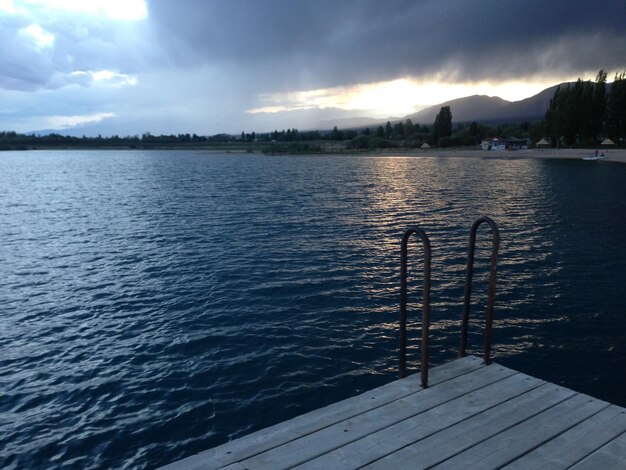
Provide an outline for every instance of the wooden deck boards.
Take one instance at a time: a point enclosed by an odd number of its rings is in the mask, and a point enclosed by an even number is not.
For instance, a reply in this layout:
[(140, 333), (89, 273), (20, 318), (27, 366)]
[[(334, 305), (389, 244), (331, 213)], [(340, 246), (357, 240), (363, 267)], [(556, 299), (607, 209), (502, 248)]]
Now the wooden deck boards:
[(511, 469), (542, 468), (626, 468), (626, 409), (590, 397), (495, 364), (484, 366), (478, 358), (470, 356), (430, 370), (430, 388), (420, 389), (418, 374), (409, 377), (243, 437), (164, 467), (168, 469), (268, 469), (291, 468), (307, 469), (402, 468), (504, 468)]

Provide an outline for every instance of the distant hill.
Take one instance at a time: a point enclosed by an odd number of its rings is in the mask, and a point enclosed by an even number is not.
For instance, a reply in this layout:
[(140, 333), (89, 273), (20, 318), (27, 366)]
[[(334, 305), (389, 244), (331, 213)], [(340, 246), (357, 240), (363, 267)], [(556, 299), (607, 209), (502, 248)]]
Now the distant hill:
[(556, 90), (559, 85), (555, 85), (531, 97), (518, 101), (512, 102), (506, 107), (506, 111), (504, 115), (504, 119), (511, 119), (515, 118), (519, 121), (530, 120), (530, 121), (543, 119)]
[(413, 123), (426, 124), (431, 125), (435, 120), (436, 116), (440, 111), (441, 107), (446, 106), (450, 107), (452, 114), (453, 122), (477, 121), (478, 122), (495, 120), (500, 118), (503, 114), (507, 106), (511, 103), (498, 97), (491, 97), (483, 95), (474, 95), (467, 97), (461, 98), (449, 101), (429, 107), (417, 113), (407, 116)]
[(511, 102), (495, 96), (477, 95), (452, 100), (432, 106), (410, 115), (402, 117), (391, 117), (384, 119), (378, 119), (362, 117), (346, 118), (334, 121), (326, 120), (318, 123), (319, 128), (328, 129), (337, 126), (342, 129), (364, 128), (368, 127), (372, 128), (385, 124), (388, 120), (392, 123), (409, 119), (415, 124), (426, 125), (432, 125), (442, 106), (450, 106), (454, 123), (476, 122), (486, 124), (495, 124), (504, 122), (515, 123), (526, 121), (537, 121), (543, 119), (556, 89), (560, 85), (556, 85), (542, 91), (534, 96), (521, 100)]
[(442, 106), (450, 106), (454, 123), (468, 122), (475, 121), (481, 123), (517, 122), (542, 120), (558, 85), (549, 88), (531, 97), (518, 101), (511, 102), (498, 97), (491, 97), (483, 95), (475, 95), (457, 99), (438, 104), (406, 117), (416, 123), (429, 125), (433, 123)]

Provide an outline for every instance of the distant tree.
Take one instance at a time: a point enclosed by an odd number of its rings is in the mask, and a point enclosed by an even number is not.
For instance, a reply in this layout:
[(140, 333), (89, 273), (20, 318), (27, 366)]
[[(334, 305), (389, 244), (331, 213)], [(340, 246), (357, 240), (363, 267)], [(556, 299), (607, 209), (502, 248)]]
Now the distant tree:
[(392, 127), (390, 121), (387, 121), (386, 125), (385, 126), (385, 133), (384, 137), (388, 139), (391, 138), (392, 134)]
[(474, 121), (470, 123), (468, 131), (469, 135), (473, 137), (477, 137), (478, 135), (478, 124), (475, 122), (477, 121)]
[(608, 95), (607, 110), (607, 125), (608, 135), (612, 138), (618, 140), (626, 137), (626, 71), (616, 74)]
[(393, 137), (396, 139), (403, 139), (405, 136), (405, 129), (404, 124), (403, 122), (399, 122), (393, 125)]
[(601, 115), (603, 111), (603, 104), (600, 113), (600, 119), (596, 115), (596, 104), (594, 98), (594, 84), (590, 81), (583, 81), (579, 78), (574, 87), (574, 110), (576, 118), (573, 123), (576, 134), (573, 143), (578, 144), (594, 144), (596, 133), (601, 125)]
[(390, 142), (389, 140), (384, 138), (385, 137), (374, 136), (376, 137), (370, 137), (369, 142), (369, 148), (372, 149), (379, 149), (386, 148), (390, 147)]
[(444, 106), (442, 112), (441, 125), (440, 132), (442, 137), (448, 137), (452, 135), (452, 115), (451, 110), (449, 106)]
[(437, 115), (435, 121), (433, 125), (432, 134), (433, 142), (438, 143), (441, 138), (446, 137), (450, 137), (452, 134), (452, 116), (451, 111), (449, 106), (441, 107), (440, 111)]
[(381, 138), (385, 138), (385, 131), (383, 127), (381, 126), (380, 125), (377, 129), (376, 133), (376, 137)]
[(301, 133), (302, 138), (308, 140), (319, 140), (321, 139), (321, 135), (318, 129), (314, 131), (307, 131), (307, 132), (303, 134)]
[(576, 142), (576, 137), (579, 131), (579, 125), (581, 109), (578, 107), (582, 105), (577, 96), (581, 94), (582, 87), (574, 85), (567, 84), (563, 86), (558, 86), (551, 100), (545, 117), (546, 127), (548, 133), (554, 145), (558, 147), (562, 143), (569, 147)]
[(404, 133), (405, 137), (410, 137), (416, 131), (415, 126), (412, 122), (411, 119), (407, 119), (404, 124)]
[(605, 125), (607, 110), (607, 92), (606, 94), (607, 72), (601, 68), (596, 77), (593, 93), (593, 127), (594, 139), (596, 139), (599, 133), (601, 133)]
[(356, 149), (361, 150), (369, 148), (370, 137), (366, 135), (360, 135), (351, 139), (346, 146), (347, 149)]
[(549, 102), (549, 105), (544, 118), (544, 125), (546, 133), (552, 142), (553, 146), (558, 146), (560, 135), (560, 125), (559, 120), (560, 116), (559, 103), (560, 105), (561, 86), (559, 84)]
[(573, 86), (569, 84), (557, 87), (545, 115), (545, 129), (555, 146), (562, 142), (566, 145), (582, 144), (591, 145), (597, 141), (598, 135), (602, 132), (607, 114), (607, 106), (606, 83), (607, 73), (603, 70), (599, 70), (594, 83), (579, 78)]
[(343, 140), (343, 132), (338, 129), (337, 126), (334, 126), (333, 130), (331, 131), (330, 138), (331, 140), (338, 141)]

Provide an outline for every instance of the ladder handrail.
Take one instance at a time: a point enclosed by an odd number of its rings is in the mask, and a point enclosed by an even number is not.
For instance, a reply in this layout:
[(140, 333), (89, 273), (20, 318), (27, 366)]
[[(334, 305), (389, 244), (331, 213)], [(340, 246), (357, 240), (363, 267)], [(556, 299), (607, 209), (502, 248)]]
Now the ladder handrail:
[(466, 357), (467, 335), (470, 305), (476, 237), (477, 230), (481, 224), (486, 223), (490, 226), (492, 233), (492, 250), (490, 258), (490, 266), (488, 296), (485, 328), (484, 349), (484, 363), (488, 365), (491, 362), (490, 359), (493, 319), (493, 310), (496, 286), (497, 264), (497, 260), (500, 238), (498, 225), (489, 217), (481, 217), (474, 222), (471, 228), (468, 253), (465, 290), (461, 330), (461, 339), (459, 353), (460, 357)]
[(428, 349), (429, 337), (430, 311), (431, 248), (429, 238), (423, 230), (415, 226), (407, 229), (403, 236), (401, 244), (401, 276), (400, 309), (400, 354), (399, 376), (403, 379), (406, 375), (406, 321), (407, 315), (406, 311), (407, 297), (407, 262), (408, 241), (412, 234), (418, 235), (422, 240), (424, 255), (423, 277), (422, 324), (421, 384), (423, 388), (428, 388), (428, 365), (429, 353)]

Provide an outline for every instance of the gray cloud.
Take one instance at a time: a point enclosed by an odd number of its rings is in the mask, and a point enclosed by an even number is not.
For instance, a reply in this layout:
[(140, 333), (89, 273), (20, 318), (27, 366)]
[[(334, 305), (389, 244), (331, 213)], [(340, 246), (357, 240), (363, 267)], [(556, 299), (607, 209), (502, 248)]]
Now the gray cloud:
[(528, 75), (623, 67), (626, 61), (623, 52), (626, 48), (626, 7), (622, 0), (609, 0), (599, 3), (577, 0), (534, 1), (530, 0), (488, 0), (468, 2), (464, 0), (385, 1), (361, 0), (274, 1), (270, 3), (247, 0), (206, 2), (193, 0), (181, 4), (162, 0), (154, 0), (148, 5), (160, 37), (166, 38), (164, 46), (175, 59), (187, 66), (199, 61), (227, 64), (235, 63), (254, 71), (266, 87), (321, 87), (389, 79), (405, 75), (419, 75), (447, 71), (463, 79), (510, 78)]

